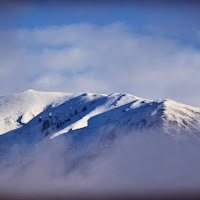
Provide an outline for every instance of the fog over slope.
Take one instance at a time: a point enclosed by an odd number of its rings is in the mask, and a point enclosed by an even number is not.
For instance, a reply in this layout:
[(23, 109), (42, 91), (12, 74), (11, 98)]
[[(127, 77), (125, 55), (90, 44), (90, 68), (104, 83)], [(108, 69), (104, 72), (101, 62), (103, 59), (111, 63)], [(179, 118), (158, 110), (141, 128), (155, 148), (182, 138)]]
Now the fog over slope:
[(0, 191), (32, 193), (61, 193), (65, 194), (82, 193), (106, 194), (119, 193), (139, 193), (157, 191), (182, 191), (199, 190), (200, 180), (200, 153), (199, 139), (200, 129), (200, 108), (191, 107), (171, 100), (147, 100), (128, 94), (121, 94), (117, 93), (109, 95), (103, 94), (76, 94), (41, 92), (30, 90), (0, 98), (0, 121), (1, 125), (0, 146), (1, 150), (0, 171)]

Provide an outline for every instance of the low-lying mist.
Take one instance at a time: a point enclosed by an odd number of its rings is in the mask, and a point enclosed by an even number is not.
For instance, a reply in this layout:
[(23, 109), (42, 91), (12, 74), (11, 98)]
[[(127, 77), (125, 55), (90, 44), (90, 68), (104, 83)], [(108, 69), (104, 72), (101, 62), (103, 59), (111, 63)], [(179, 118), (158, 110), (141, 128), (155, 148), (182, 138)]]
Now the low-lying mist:
[(68, 141), (65, 137), (61, 137), (51, 140), (46, 140), (32, 147), (28, 148), (24, 153), (17, 153), (17, 146), (14, 147), (13, 153), (6, 160), (2, 160), (0, 166), (0, 192), (8, 193), (41, 194), (65, 194), (69, 195), (78, 194), (93, 194), (97, 195), (118, 194), (134, 194), (158, 192), (175, 192), (198, 191), (200, 188), (200, 144), (185, 140), (179, 141), (167, 136), (158, 136), (158, 134), (131, 134), (119, 137), (109, 146), (99, 148), (98, 145), (88, 144), (86, 148), (76, 148), (70, 140)]

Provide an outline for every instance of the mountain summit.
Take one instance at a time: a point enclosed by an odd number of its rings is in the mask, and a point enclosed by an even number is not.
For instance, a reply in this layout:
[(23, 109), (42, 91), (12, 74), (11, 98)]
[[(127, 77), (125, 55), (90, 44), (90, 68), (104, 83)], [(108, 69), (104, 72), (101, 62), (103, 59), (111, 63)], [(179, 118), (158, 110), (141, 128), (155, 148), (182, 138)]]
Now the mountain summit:
[(110, 95), (104, 94), (82, 93), (84, 94), (45, 92), (30, 90), (25, 91), (0, 98), (0, 123), (1, 145), (5, 145), (9, 141), (10, 144), (14, 144), (20, 141), (31, 143), (37, 142), (46, 138), (53, 139), (58, 136), (63, 135), (72, 135), (86, 139), (92, 136), (98, 137), (100, 141), (111, 140), (117, 136), (119, 132), (124, 134), (129, 133), (149, 131), (154, 131), (163, 133), (172, 136), (176, 138), (191, 137), (199, 141), (200, 127), (200, 108), (189, 106), (170, 100), (150, 100), (144, 99), (128, 94), (115, 93)]

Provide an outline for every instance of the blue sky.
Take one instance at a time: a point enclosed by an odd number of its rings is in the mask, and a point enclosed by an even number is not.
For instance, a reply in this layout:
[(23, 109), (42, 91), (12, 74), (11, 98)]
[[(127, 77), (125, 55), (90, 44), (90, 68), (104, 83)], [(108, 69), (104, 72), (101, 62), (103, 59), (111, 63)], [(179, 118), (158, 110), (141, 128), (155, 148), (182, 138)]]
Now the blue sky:
[(1, 5), (0, 9), (1, 13), (0, 30), (0, 83), (5, 85), (0, 91), (4, 95), (30, 88), (49, 91), (80, 92), (98, 92), (102, 93), (125, 92), (146, 98), (154, 99), (161, 98), (169, 98), (192, 105), (200, 106), (200, 96), (197, 91), (199, 87), (200, 41), (199, 5), (194, 3), (165, 3), (156, 3), (151, 1), (143, 3), (131, 3), (120, 1), (116, 3), (93, 3), (89, 1), (85, 3), (78, 2), (74, 3), (50, 3), (44, 0), (41, 5), (33, 1), (27, 5), (21, 3)]
[[(199, 5), (192, 3), (174, 3), (168, 4), (166, 3), (162, 4), (150, 3), (133, 3), (96, 3), (97, 4), (91, 3), (61, 3), (55, 4), (46, 2), (48, 3), (38, 4), (39, 3), (15, 4), (1, 6), (3, 14), (4, 20), (1, 20), (0, 25), (1, 28), (32, 28), (45, 27), (51, 25), (58, 25), (80, 23), (89, 23), (101, 25), (109, 24), (118, 21), (130, 24), (136, 28), (142, 28), (150, 26), (155, 26), (162, 31), (167, 32), (171, 35), (174, 35), (169, 29), (173, 29), (175, 32), (174, 34), (179, 34), (180, 36), (187, 35), (191, 35), (192, 32), (200, 28), (199, 19)], [(36, 3), (40, 1), (32, 1)]]

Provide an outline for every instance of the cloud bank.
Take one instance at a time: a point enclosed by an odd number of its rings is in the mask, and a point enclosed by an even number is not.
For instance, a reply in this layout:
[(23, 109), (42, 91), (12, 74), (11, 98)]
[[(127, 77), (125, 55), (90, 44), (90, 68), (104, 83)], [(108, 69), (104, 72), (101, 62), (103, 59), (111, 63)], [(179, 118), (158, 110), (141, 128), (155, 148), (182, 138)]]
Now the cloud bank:
[[(200, 163), (199, 146), (198, 144), (191, 143), (187, 140), (186, 142), (176, 142), (168, 137), (156, 135), (140, 134), (139, 135), (131, 134), (117, 139), (114, 143), (97, 154), (97, 146), (94, 148), (93, 144), (89, 144), (86, 149), (78, 149), (74, 151), (70, 151), (70, 143), (65, 143), (64, 139), (49, 141), (45, 141), (32, 148), (27, 149), (19, 158), (15, 152), (10, 159), (0, 163), (1, 175), (0, 192), (6, 192), (10, 194), (16, 194), (20, 193), (25, 194), (68, 195), (86, 194), (97, 195), (116, 195), (155, 194), (163, 193), (170, 194), (177, 193), (198, 192), (200, 183), (199, 172)], [(91, 156), (95, 154), (96, 152), (96, 156)]]
[(135, 95), (150, 99), (161, 98), (169, 98), (192, 105), (199, 106), (200, 95), (197, 93), (200, 82), (199, 76), (200, 68), (200, 50), (194, 47), (184, 44), (177, 40), (172, 39), (156, 34), (137, 30), (127, 24), (117, 23), (100, 26), (101, 25), (85, 24), (77, 24), (47, 27), (35, 29), (1, 30), (0, 33), (1, 38), (0, 57), (0, 84), (4, 86), (0, 90), (1, 95), (5, 95), (14, 92), (30, 88), (38, 90), (73, 92), (87, 92), (110, 93), (114, 92), (131, 93)]

